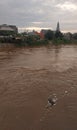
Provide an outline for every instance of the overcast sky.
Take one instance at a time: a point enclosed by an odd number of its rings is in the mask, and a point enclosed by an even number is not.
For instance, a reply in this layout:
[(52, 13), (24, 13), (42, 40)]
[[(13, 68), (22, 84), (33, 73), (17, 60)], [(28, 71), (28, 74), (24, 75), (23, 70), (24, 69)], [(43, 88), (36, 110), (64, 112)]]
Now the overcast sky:
[(63, 0), (0, 0), (0, 24), (11, 24), (16, 25), (20, 29), (22, 28), (24, 32), (26, 28), (27, 29), (32, 28), (30, 29), (49, 28), (54, 30), (56, 29), (56, 25), (59, 20), (60, 24), (61, 31), (64, 31), (77, 32), (77, 0), (67, 0), (69, 1)]

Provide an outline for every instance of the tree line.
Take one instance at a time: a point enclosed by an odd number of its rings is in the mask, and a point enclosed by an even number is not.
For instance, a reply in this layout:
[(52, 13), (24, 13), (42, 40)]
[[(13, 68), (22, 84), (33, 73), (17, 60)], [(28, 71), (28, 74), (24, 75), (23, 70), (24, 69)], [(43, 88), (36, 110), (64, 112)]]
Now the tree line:
[(35, 45), (33, 46), (40, 45), (45, 45), (49, 43), (50, 43), (51, 40), (51, 43), (55, 44), (68, 43), (77, 43), (77, 33), (75, 33), (73, 34), (69, 32), (70, 33), (64, 33), (66, 34), (63, 33), (59, 30), (54, 31), (50, 30), (46, 30), (45, 35), (44, 33), (44, 38), (43, 39), (39, 37), (41, 36), (37, 35), (29, 35), (29, 33), (27, 32), (20, 33), (14, 34), (13, 35), (10, 31), (9, 33), (7, 32), (8, 35), (6, 36), (4, 32), (4, 37), (0, 37), (0, 42), (3, 43), (12, 43), (19, 46), (26, 46), (27, 45), (31, 46)]

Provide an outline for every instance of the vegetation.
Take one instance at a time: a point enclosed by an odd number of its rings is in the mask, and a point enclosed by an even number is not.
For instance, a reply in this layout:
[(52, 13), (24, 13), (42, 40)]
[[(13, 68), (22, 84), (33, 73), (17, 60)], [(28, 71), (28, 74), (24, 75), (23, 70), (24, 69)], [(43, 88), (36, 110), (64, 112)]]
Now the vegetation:
[(15, 36), (16, 34), (16, 32), (12, 31), (7, 31), (3, 30), (5, 31), (0, 31), (0, 35), (3, 36)]
[(54, 36), (54, 32), (50, 30), (48, 30), (45, 35), (45, 39), (49, 40), (53, 40)]
[[(19, 47), (24, 46), (34, 46), (47, 45), (51, 43), (55, 45), (62, 44), (66, 44), (77, 43), (77, 33), (72, 34), (70, 33), (63, 34), (63, 33), (57, 30), (55, 31), (49, 30), (44, 34), (44, 38), (41, 38), (40, 35), (34, 34), (36, 35), (29, 35), (29, 33), (27, 32), (20, 33), (16, 34), (16, 33), (9, 31), (8, 33), (8, 31), (0, 33), (0, 43), (6, 43), (15, 44), (17, 46), (21, 46)], [(1, 35), (2, 33), (2, 37)]]
[(72, 35), (73, 39), (77, 40), (77, 33), (75, 33)]

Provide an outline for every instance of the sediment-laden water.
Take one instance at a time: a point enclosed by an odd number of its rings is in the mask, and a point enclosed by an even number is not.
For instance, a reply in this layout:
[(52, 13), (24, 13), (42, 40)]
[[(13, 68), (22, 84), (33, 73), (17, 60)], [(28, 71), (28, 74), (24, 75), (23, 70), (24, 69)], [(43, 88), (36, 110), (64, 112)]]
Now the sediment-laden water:
[[(17, 49), (15, 48), (6, 50), (2, 50), (2, 52), (0, 48), (0, 130), (77, 130), (77, 47), (76, 45), (66, 46), (60, 45), (62, 46), (53, 46), (33, 48), (27, 48)], [(48, 106), (48, 99), (49, 97), (57, 99), (54, 105), (52, 106)]]

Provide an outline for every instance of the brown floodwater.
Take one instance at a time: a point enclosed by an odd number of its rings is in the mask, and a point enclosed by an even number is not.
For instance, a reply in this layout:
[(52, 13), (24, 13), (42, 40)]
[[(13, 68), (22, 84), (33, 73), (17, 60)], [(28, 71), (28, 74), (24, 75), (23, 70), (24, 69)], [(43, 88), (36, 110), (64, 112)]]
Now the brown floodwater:
[[(0, 50), (0, 130), (77, 130), (77, 46), (75, 45), (70, 45), (66, 46), (63, 45), (59, 46), (49, 46), (43, 47), (27, 48), (23, 48), (19, 49), (15, 48)], [(52, 107), (48, 105), (48, 98), (50, 97), (55, 98), (56, 96), (56, 103)]]

